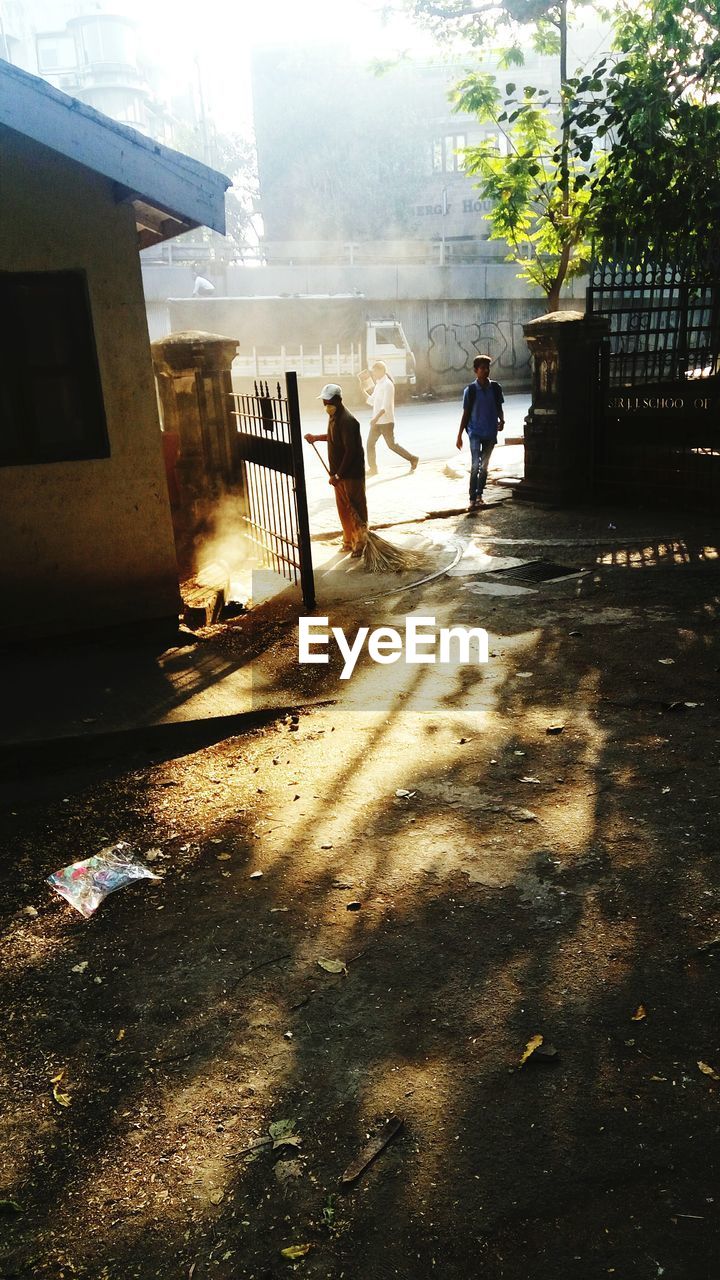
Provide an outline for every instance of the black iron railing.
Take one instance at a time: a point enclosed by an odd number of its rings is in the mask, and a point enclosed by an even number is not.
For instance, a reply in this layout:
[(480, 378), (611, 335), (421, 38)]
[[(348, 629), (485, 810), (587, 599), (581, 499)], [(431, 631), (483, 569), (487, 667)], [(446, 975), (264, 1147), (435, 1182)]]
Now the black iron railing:
[(273, 395), (267, 383), (255, 382), (253, 394), (232, 393), (232, 414), (237, 428), (236, 451), (243, 471), (245, 502), (243, 517), (247, 537), (257, 549), (263, 562), (286, 579), (301, 586), (305, 608), (312, 609), (315, 603), (314, 583), (296, 373), (287, 373), (285, 395), (279, 382)]

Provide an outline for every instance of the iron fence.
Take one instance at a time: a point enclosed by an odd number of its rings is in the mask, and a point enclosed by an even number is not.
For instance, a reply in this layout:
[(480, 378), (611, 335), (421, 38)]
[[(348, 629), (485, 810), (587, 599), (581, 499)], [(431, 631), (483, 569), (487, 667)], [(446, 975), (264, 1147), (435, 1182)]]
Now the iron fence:
[(592, 263), (587, 294), (587, 312), (605, 317), (610, 321), (609, 386), (634, 386), (656, 382), (676, 382), (713, 376), (718, 372), (720, 349), (720, 254), (715, 250), (697, 252), (680, 260), (658, 251), (651, 256), (643, 248), (631, 246)]
[(587, 313), (608, 319), (610, 331), (604, 355), (604, 388), (596, 450), (598, 484), (614, 492), (627, 491), (658, 499), (715, 504), (720, 492), (720, 255), (716, 249), (693, 250), (682, 258), (657, 250), (651, 254), (640, 246), (628, 246), (592, 263), (587, 298)]
[(248, 539), (257, 549), (263, 562), (289, 581), (300, 583), (305, 607), (312, 610), (315, 604), (314, 580), (302, 446), (302, 437), (296, 373), (285, 374), (286, 389), (284, 395), (279, 381), (274, 395), (266, 382), (255, 382), (253, 394), (231, 393), (231, 410), (237, 432), (235, 444), (236, 454), (243, 471), (244, 503), (243, 518)]

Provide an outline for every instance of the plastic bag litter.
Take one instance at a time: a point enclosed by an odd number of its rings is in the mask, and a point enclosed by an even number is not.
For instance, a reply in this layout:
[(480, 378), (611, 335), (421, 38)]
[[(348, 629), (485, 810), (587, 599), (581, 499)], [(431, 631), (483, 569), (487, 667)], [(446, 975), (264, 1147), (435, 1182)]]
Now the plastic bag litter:
[(103, 849), (97, 854), (57, 871), (46, 879), (49, 884), (87, 919), (108, 895), (137, 880), (162, 878), (146, 867), (132, 860), (129, 846), (125, 841)]

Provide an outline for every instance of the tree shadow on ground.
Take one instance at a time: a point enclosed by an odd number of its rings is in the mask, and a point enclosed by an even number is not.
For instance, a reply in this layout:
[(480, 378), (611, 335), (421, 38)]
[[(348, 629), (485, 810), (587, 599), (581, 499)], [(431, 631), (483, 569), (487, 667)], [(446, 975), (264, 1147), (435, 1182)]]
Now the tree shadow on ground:
[[(493, 639), (506, 648), (501, 679), (475, 667), (428, 690), (434, 674), (421, 669), (383, 701), (368, 683), (366, 706), (382, 710), (363, 725), (358, 705), (205, 750), (199, 756), (111, 779), (87, 793), (23, 814), (13, 847), (32, 886), (54, 852), (58, 866), (109, 824), (142, 847), (159, 844), (167, 873), (161, 886), (135, 886), (86, 923), (55, 902), (25, 924), (18, 908), (4, 918), (6, 993), (4, 1075), (13, 1082), (13, 1110), (6, 1114), (3, 1188), (26, 1212), (4, 1218), (0, 1274), (23, 1276), (254, 1278), (284, 1275), (283, 1247), (311, 1245), (298, 1268), (311, 1277), (546, 1276), (711, 1277), (720, 1261), (713, 1211), (717, 1173), (717, 1084), (696, 1063), (720, 1064), (716, 1029), (718, 901), (716, 630), (719, 613), (716, 578), (702, 573), (683, 583), (640, 580), (622, 597), (610, 575), (555, 589), (524, 627), (509, 605), (493, 605)], [(352, 1190), (339, 1192), (338, 1177), (389, 1112), (404, 1116), (404, 1130)], [(293, 1118), (301, 1146), (246, 1152), (275, 1120)], [(538, 1033), (557, 1048), (557, 1058), (518, 1066), (524, 1046)], [(49, 1081), (63, 1067), (72, 1106), (57, 1106)], [(322, 971), (318, 958), (344, 958), (348, 975)], [(425, 593), (412, 602), (416, 612), (435, 602)]]

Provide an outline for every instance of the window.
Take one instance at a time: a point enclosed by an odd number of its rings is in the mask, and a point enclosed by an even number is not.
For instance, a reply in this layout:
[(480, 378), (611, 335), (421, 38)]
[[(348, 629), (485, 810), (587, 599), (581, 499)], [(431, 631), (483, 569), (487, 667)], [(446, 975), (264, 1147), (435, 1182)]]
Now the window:
[(109, 445), (85, 274), (77, 270), (41, 273), (0, 273), (0, 298), (7, 336), (0, 352), (0, 465), (17, 465), (109, 457)]
[(434, 140), (432, 151), (432, 166), (433, 172), (463, 172), (465, 165), (464, 156), (456, 153), (466, 147), (467, 143), (466, 135), (454, 134), (449, 134)]
[(376, 346), (390, 346), (396, 348), (402, 348), (403, 344), (399, 326), (395, 325), (387, 325), (382, 327), (378, 326), (375, 332), (376, 342)]
[(70, 37), (60, 35), (56, 36), (42, 36), (37, 36), (37, 52), (38, 68), (41, 75), (45, 72), (70, 69), (76, 67), (76, 56), (74, 40)]

